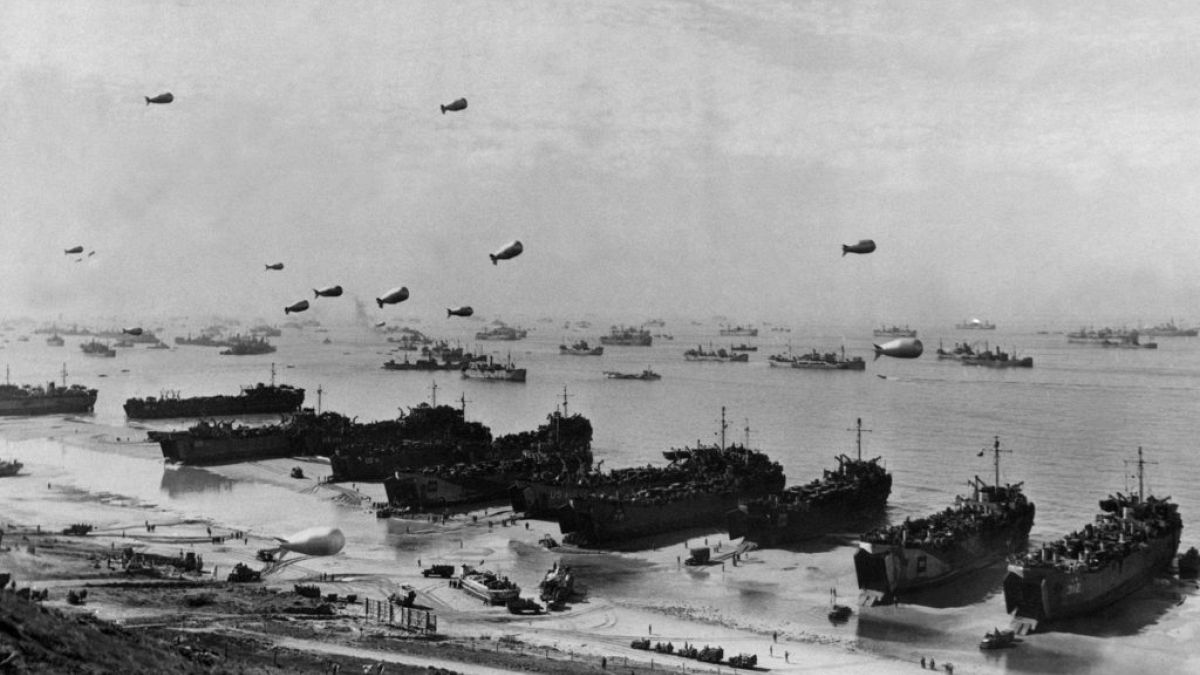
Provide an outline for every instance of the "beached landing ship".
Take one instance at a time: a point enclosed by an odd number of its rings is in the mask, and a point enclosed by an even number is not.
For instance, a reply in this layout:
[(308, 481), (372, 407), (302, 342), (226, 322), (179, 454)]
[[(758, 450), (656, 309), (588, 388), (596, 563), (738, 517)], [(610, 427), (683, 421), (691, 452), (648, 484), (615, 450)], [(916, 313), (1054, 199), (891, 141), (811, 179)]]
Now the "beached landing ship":
[(343, 418), (340, 427), (322, 430), (321, 446), (330, 457), (333, 481), (364, 480), (383, 480), (394, 473), (432, 465), (463, 462), (474, 462), (493, 457), (491, 430), (484, 424), (465, 420), (463, 409), (433, 404), (421, 404), (411, 408), (398, 419), (364, 423), (359, 423)]
[(258, 427), (234, 426), (232, 422), (212, 422), (203, 420), (184, 431), (148, 431), (149, 440), (159, 443), (164, 459), (170, 462), (193, 465), (231, 463), (304, 454), (313, 450), (305, 441), (312, 437), (308, 432), (312, 415), (296, 415), (285, 423)]
[(812, 538), (850, 526), (866, 517), (882, 512), (890, 492), (893, 477), (879, 463), (879, 457), (863, 461), (861, 453), (862, 424), (859, 418), (856, 430), (858, 451), (857, 459), (842, 455), (836, 456), (839, 466), (835, 471), (826, 470), (823, 477), (805, 485), (791, 487), (780, 493), (742, 501), (738, 507), (727, 512), (726, 517), (730, 538), (742, 537), (763, 546), (779, 545)]
[(973, 490), (971, 496), (957, 496), (954, 506), (928, 517), (870, 531), (862, 535), (854, 560), (860, 593), (860, 604), (892, 603), (898, 594), (947, 582), (955, 578), (1000, 562), (1024, 545), (1033, 522), (1036, 507), (1021, 492), (1022, 484), (1000, 486), (999, 464), (1001, 451), (998, 438), (994, 442), (995, 483), (989, 486), (976, 476), (970, 484)]
[[(583, 545), (597, 545), (614, 542), (628, 542), (632, 539), (694, 528), (720, 529), (725, 514), (737, 505), (739, 500), (778, 492), (786, 481), (781, 466), (761, 452), (738, 446), (726, 448), (724, 434), (726, 428), (723, 409), (721, 439), (719, 446), (702, 446), (674, 451), (675, 460), (684, 455), (702, 464), (706, 455), (721, 460), (725, 467), (724, 471), (697, 471), (692, 479), (685, 482), (649, 487), (626, 493), (594, 493), (571, 498), (568, 505), (559, 510), (560, 529), (568, 543)], [(725, 460), (730, 454), (735, 456), (733, 461)]]
[(176, 393), (165, 393), (161, 397), (129, 398), (124, 405), (126, 416), (131, 419), (153, 419), (187, 417), (206, 417), (231, 415), (286, 413), (293, 412), (301, 408), (306, 390), (286, 385), (275, 385), (274, 380), (274, 368), (272, 368), (272, 383), (266, 386), (261, 382), (254, 386), (244, 386), (238, 395), (201, 396), (182, 398)]
[(1169, 500), (1144, 496), (1144, 462), (1140, 447), (1138, 453), (1138, 495), (1118, 495), (1100, 501), (1101, 513), (1097, 514), (1094, 522), (1058, 541), (1010, 558), (1007, 575), (1003, 584), (1006, 608), (1013, 618), (1018, 633), (1031, 632), (1043, 623), (1091, 613), (1134, 592), (1168, 570), (1178, 549), (1183, 524), (1176, 505)]
[(383, 482), (390, 508), (426, 509), (498, 500), (507, 497), (511, 484), (547, 472), (586, 472), (592, 468), (591, 442), (593, 433), (590, 421), (578, 414), (570, 415), (557, 411), (548, 416), (547, 422), (533, 431), (506, 435), (498, 438), (492, 444), (490, 459), (397, 471)]
[(66, 386), (66, 371), (64, 365), (63, 374), (63, 386), (58, 386), (52, 381), (45, 387), (25, 385), (0, 384), (0, 415), (41, 415), (92, 412), (99, 390), (86, 388), (81, 385)]

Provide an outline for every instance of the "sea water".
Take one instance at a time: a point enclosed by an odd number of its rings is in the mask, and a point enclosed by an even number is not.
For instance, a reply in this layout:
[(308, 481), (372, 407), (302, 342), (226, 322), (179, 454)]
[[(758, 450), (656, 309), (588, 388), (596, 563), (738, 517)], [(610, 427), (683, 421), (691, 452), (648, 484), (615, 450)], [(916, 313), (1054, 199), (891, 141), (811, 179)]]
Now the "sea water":
[[(99, 503), (97, 510), (138, 505), (176, 515), (285, 534), (320, 521), (344, 528), (352, 545), (381, 560), (403, 559), (404, 539), (362, 513), (300, 491), (261, 483), (235, 465), (216, 469), (165, 466), (155, 446), (142, 444), (102, 452), (42, 439), (92, 433), (91, 428), (118, 427), (114, 444), (143, 440), (147, 428), (182, 428), (186, 421), (126, 422), (121, 406), (126, 398), (177, 390), (183, 396), (237, 392), (239, 386), (275, 380), (307, 389), (306, 406), (320, 407), (364, 420), (388, 418), (424, 401), (465, 407), (467, 418), (487, 424), (496, 435), (533, 429), (557, 408), (584, 414), (595, 426), (594, 453), (605, 469), (665, 462), (661, 453), (673, 447), (721, 441), (723, 415), (725, 442), (748, 442), (784, 465), (789, 485), (811, 481), (836, 464), (836, 455), (856, 455), (857, 420), (862, 419), (862, 456), (879, 457), (895, 477), (887, 515), (892, 523), (944, 509), (973, 477), (994, 480), (992, 441), (1000, 439), (1002, 483), (1021, 483), (1038, 509), (1030, 540), (1048, 541), (1082, 528), (1098, 510), (1097, 502), (1112, 493), (1136, 490), (1136, 449), (1144, 448), (1146, 490), (1178, 501), (1185, 525), (1182, 548), (1199, 543), (1188, 524), (1200, 518), (1200, 462), (1194, 443), (1200, 384), (1200, 338), (1158, 338), (1159, 349), (1127, 350), (1068, 344), (1063, 334), (962, 331), (921, 332), (927, 353), (917, 360), (871, 359), (871, 339), (844, 328), (799, 328), (783, 333), (762, 329), (757, 338), (719, 336), (715, 325), (671, 322), (651, 347), (606, 346), (602, 357), (559, 355), (558, 345), (583, 338), (595, 343), (607, 329), (560, 328), (561, 322), (528, 322), (529, 338), (513, 342), (474, 342), (482, 322), (449, 320), (414, 327), (528, 369), (526, 384), (465, 380), (456, 372), (401, 372), (380, 369), (384, 360), (403, 357), (379, 334), (356, 326), (284, 331), (275, 354), (233, 357), (212, 348), (179, 346), (169, 350), (123, 349), (111, 360), (82, 355), (75, 336), (62, 348), (47, 347), (41, 335), (5, 342), (0, 352), (15, 383), (36, 383), (61, 378), (101, 390), (92, 416), (0, 419), (1, 457), (16, 456)], [(974, 645), (985, 630), (1007, 623), (999, 583), (1003, 568), (910, 607), (861, 609), (848, 627), (833, 628), (823, 619), (831, 587), (849, 602), (856, 596), (852, 531), (783, 550), (756, 551), (754, 563), (778, 569), (769, 584), (707, 569), (678, 574), (607, 574), (590, 585), (615, 601), (635, 602), (661, 587), (690, 600), (690, 608), (665, 608), (716, 616), (734, 626), (779, 626), (904, 659), (927, 652), (948, 660), (1016, 672), (1089, 672), (1128, 657), (1128, 647), (1171, 658), (1188, 653), (1185, 644), (1170, 642), (1191, 611), (1176, 601), (1194, 597), (1194, 588), (1153, 586), (1110, 611), (1034, 638), (999, 656), (981, 656)], [(988, 369), (937, 360), (933, 352), (941, 340), (949, 348), (955, 341), (980, 340), (1034, 359), (1033, 369)], [(868, 360), (867, 370), (822, 372), (767, 367), (768, 354), (842, 349)], [(742, 341), (759, 346), (747, 363), (692, 363), (682, 358), (688, 347), (727, 348)], [(608, 380), (603, 371), (639, 372), (648, 366), (663, 376), (659, 381)], [(631, 570), (646, 568), (654, 554), (621, 556)], [(542, 555), (516, 548), (508, 556)], [(587, 559), (572, 561), (587, 576)]]

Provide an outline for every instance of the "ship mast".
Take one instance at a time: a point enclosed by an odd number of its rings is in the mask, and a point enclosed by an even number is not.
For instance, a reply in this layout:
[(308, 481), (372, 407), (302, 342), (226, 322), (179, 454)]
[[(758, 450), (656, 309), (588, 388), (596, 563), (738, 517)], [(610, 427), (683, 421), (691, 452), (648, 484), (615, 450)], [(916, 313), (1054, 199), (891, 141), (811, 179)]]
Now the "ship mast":
[(436, 396), (437, 386), (436, 381), (433, 381), (431, 387), (431, 406), (436, 408), (437, 404)]
[(721, 412), (720, 435), (720, 441), (719, 450), (725, 450), (725, 433), (728, 427), (725, 416), (726, 408), (722, 405)]
[(323, 391), (321, 385), (318, 385), (317, 396), (318, 394), (318, 399), (317, 414), (320, 415), (321, 413), (321, 409), (322, 397)]
[(994, 439), (993, 454), (994, 452), (994, 464), (995, 480), (994, 484), (997, 489), (1000, 487), (1000, 452), (1011, 453), (1013, 450), (1002, 450), (1000, 447), (998, 434)]
[(275, 363), (273, 362), (269, 365), (271, 365), (271, 387), (275, 387), (276, 375)]
[(562, 397), (563, 397), (562, 412), (562, 416), (568, 416), (568, 398), (567, 387), (564, 385)]
[(750, 440), (751, 430), (749, 425), (748, 418), (744, 418), (746, 425), (744, 429), (745, 437), (744, 445), (748, 450), (750, 447)]
[[(67, 371), (65, 361), (62, 366), (62, 373), (63, 387), (66, 388), (67, 386), (66, 381), (67, 375)], [(6, 368), (6, 381), (7, 379), (7, 366)]]
[(869, 433), (873, 431), (869, 429), (863, 429), (861, 417), (856, 419), (856, 428), (852, 429), (847, 429), (847, 431), (856, 431), (856, 435), (857, 457), (858, 461), (862, 461), (862, 455), (861, 451), (862, 445), (862, 433), (865, 431)]
[(461, 412), (465, 420), (465, 415), (466, 403), (468, 402), (465, 398), (465, 392), (461, 394), (460, 399)]
[[(1138, 499), (1139, 503), (1144, 501), (1144, 464), (1155, 464), (1158, 462), (1146, 462), (1143, 457), (1143, 450), (1140, 445), (1138, 448), (1137, 470), (1138, 486)], [(1131, 460), (1125, 460), (1127, 466)]]

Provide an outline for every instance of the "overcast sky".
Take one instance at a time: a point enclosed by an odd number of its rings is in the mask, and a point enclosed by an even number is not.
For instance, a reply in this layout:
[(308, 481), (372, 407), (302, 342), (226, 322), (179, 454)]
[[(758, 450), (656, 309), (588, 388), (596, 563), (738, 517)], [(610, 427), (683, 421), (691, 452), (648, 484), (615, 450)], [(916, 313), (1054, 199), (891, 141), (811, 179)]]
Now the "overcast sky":
[[(212, 2), (3, 0), (0, 4), (0, 305), (0, 315), (143, 317), (217, 312), (283, 319), (282, 307), (334, 282), (366, 301), (402, 284), (413, 294), (395, 315), (437, 317), (445, 306), (469, 304), (484, 316), (687, 316), (847, 325), (950, 323), (977, 316), (1008, 325), (1200, 321), (1200, 5), (1190, 2), (830, 2), (513, 1)], [(524, 242), (524, 255), (493, 267), (486, 254), (514, 238)], [(841, 244), (874, 238), (875, 254), (841, 257)], [(466, 97), (468, 110), (442, 115), (438, 105)], [(62, 251), (75, 244), (97, 253), (79, 263)], [(146, 106), (143, 96), (173, 92), (170, 105)], [(280, 261), (285, 271), (265, 273), (264, 264)]]

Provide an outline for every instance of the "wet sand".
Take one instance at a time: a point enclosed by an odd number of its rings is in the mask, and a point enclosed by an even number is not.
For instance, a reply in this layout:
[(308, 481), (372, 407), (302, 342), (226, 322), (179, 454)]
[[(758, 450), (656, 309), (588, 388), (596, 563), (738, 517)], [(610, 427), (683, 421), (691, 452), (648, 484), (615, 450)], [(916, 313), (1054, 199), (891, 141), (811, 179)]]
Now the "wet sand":
[[(267, 571), (261, 585), (288, 594), (296, 583), (319, 584), (322, 594), (357, 595), (360, 603), (337, 608), (372, 632), (384, 629), (361, 620), (361, 598), (381, 599), (415, 589), (418, 603), (432, 607), (438, 617), (438, 633), (458, 643), (519, 652), (543, 660), (548, 656), (595, 665), (600, 663), (685, 668), (692, 672), (717, 672), (718, 668), (694, 660), (631, 649), (630, 642), (637, 638), (723, 647), (727, 657), (742, 652), (758, 655), (760, 667), (779, 673), (832, 669), (850, 673), (875, 673), (912, 667), (808, 636), (780, 634), (774, 642), (769, 627), (738, 621), (715, 608), (695, 608), (671, 586), (638, 602), (606, 599), (603, 581), (583, 579), (588, 595), (564, 611), (517, 617), (502, 607), (488, 607), (442, 580), (422, 577), (420, 567), (434, 563), (469, 564), (495, 570), (520, 582), (525, 596), (536, 595), (536, 583), (555, 560), (583, 560), (596, 579), (633, 574), (655, 574), (676, 566), (684, 546), (619, 554), (542, 548), (537, 540), (558, 530), (553, 522), (516, 520), (509, 509), (501, 506), (455, 514), (392, 519), (377, 523), (369, 505), (384, 498), (381, 484), (320, 484), (328, 469), (321, 461), (284, 459), (205, 468), (229, 479), (288, 489), (316, 503), (333, 502), (350, 517), (385, 531), (387, 541), (365, 551), (349, 543), (341, 554), (325, 558), (301, 557)], [(70, 469), (40, 464), (37, 457), (21, 456), (27, 466), (20, 476), (0, 482), (0, 510), (7, 544), (17, 543), (17, 531), (40, 528), (47, 543), (32, 555), (20, 544), (0, 554), (0, 569), (10, 570), (20, 583), (61, 589), (48, 604), (66, 607), (65, 590), (110, 574), (103, 562), (65, 553), (74, 541), (117, 553), (124, 547), (173, 558), (190, 551), (202, 555), (206, 575), (190, 578), (209, 584), (222, 579), (240, 562), (262, 570), (255, 551), (273, 546), (272, 536), (287, 535), (209, 518), (181, 518), (143, 499), (79, 488)], [(27, 425), (7, 423), (0, 432), (23, 443), (9, 444), (4, 456), (31, 447), (29, 439), (54, 438), (71, 446), (116, 455), (151, 457), (159, 450), (126, 428), (106, 428), (84, 422), (29, 420)], [(86, 610), (99, 618), (128, 623), (149, 623), (169, 613), (134, 590), (109, 589), (91, 594)], [(75, 522), (95, 523), (97, 528), (82, 539), (50, 535)], [(287, 646), (343, 653), (353, 647), (317, 647), (321, 639), (286, 637)], [(722, 575), (720, 566), (675, 572), (704, 579)], [(752, 582), (757, 571), (752, 563), (738, 567), (741, 582)], [(290, 478), (292, 466), (302, 466), (305, 479)]]
[[(1143, 613), (1127, 630), (1134, 634), (1138, 648), (1116, 651), (1099, 635), (1084, 629), (1036, 636), (1003, 653), (982, 653), (974, 646), (980, 635), (1006, 620), (1002, 612), (975, 606), (942, 608), (906, 604), (899, 607), (857, 608), (849, 624), (833, 626), (824, 617), (830, 585), (839, 588), (841, 603), (855, 605), (856, 594), (849, 557), (854, 542), (831, 538), (798, 551), (754, 550), (741, 563), (692, 568), (680, 564), (689, 546), (707, 543), (726, 552), (741, 544), (716, 533), (664, 540), (659, 547), (622, 552), (546, 549), (537, 542), (546, 534), (558, 535), (554, 522), (515, 520), (507, 506), (496, 506), (455, 514), (376, 520), (370, 505), (384, 498), (381, 484), (322, 484), (329, 465), (320, 460), (284, 459), (204, 468), (198, 472), (217, 484), (215, 499), (236, 499), (225, 483), (289, 498), (287, 508), (311, 509), (317, 525), (330, 508), (349, 537), (345, 551), (333, 557), (300, 559), (267, 572), (261, 586), (289, 593), (294, 583), (317, 583), (323, 592), (381, 600), (393, 593), (417, 592), (417, 602), (435, 609), (440, 634), (461, 645), (576, 660), (581, 664), (650, 664), (713, 673), (717, 668), (692, 660), (631, 649), (632, 639), (723, 646), (727, 657), (739, 653), (757, 654), (760, 667), (781, 673), (835, 670), (848, 673), (914, 672), (923, 656), (954, 664), (955, 672), (1085, 672), (1153, 663), (1159, 672), (1189, 672), (1194, 664), (1187, 645), (1195, 636), (1194, 585), (1168, 588), (1159, 583), (1130, 608)], [(23, 455), (23, 475), (0, 482), (0, 522), (57, 531), (76, 521), (98, 524), (86, 541), (113, 549), (128, 546), (171, 557), (190, 550), (202, 555), (208, 573), (222, 579), (239, 562), (263, 569), (254, 552), (273, 545), (273, 536), (286, 536), (277, 513), (261, 511), (261, 523), (241, 513), (233, 523), (205, 513), (180, 515), (171, 503), (97, 488), (67, 465)], [(491, 569), (520, 583), (524, 596), (536, 595), (537, 582), (555, 562), (571, 566), (590, 592), (563, 612), (517, 617), (498, 607), (487, 607), (441, 580), (422, 577), (420, 569), (433, 563), (469, 564)], [(122, 456), (154, 460), (159, 450), (126, 428), (106, 428), (83, 421), (27, 420), (25, 424), (5, 423), (0, 429), (5, 438), (25, 440), (7, 445), (3, 456), (33, 450), (39, 438), (55, 437), (69, 447), (98, 452), (116, 464)], [(150, 621), (163, 610), (113, 591), (87, 605), (98, 617), (125, 622)], [(71, 579), (73, 573), (11, 551), (0, 555), (0, 567), (32, 578)], [(361, 622), (361, 603), (337, 610), (371, 636), (387, 631)], [(981, 589), (976, 602), (997, 603), (994, 590)], [(326, 636), (293, 637), (319, 649)], [(209, 532), (220, 538), (242, 530), (246, 536), (213, 543)], [(290, 478), (293, 466), (303, 467), (305, 479)], [(338, 653), (354, 646), (336, 639)]]

